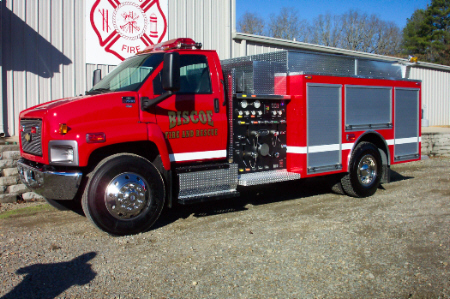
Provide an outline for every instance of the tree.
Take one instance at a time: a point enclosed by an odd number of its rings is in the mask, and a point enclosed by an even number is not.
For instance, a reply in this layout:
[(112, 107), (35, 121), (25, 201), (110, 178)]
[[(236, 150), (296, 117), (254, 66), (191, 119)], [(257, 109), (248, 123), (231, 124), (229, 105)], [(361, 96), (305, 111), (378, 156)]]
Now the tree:
[(284, 39), (291, 40), (306, 41), (307, 35), (307, 22), (298, 18), (299, 14), (296, 9), (292, 8), (283, 7), (278, 15), (274, 14), (270, 16), (270, 21), (268, 25), (268, 32), (271, 37)]
[(401, 49), (401, 32), (398, 26), (391, 22), (387, 22), (380, 19), (375, 15), (370, 15), (351, 10), (341, 15), (320, 15), (314, 19), (309, 31), (311, 37), (310, 42), (317, 44), (334, 47), (383, 55), (395, 55), (399, 53)]
[(246, 12), (241, 18), (238, 23), (238, 29), (240, 32), (258, 35), (264, 35), (265, 29), (265, 23), (264, 19), (263, 19), (256, 14), (248, 12)]
[(450, 0), (432, 0), (432, 2), (425, 10), (419, 9), (414, 12), (411, 18), (407, 20), (407, 24), (403, 31), (403, 49), (405, 54), (410, 54), (418, 56), (422, 60), (443, 64), (450, 65)]
[(333, 15), (329, 14), (321, 15), (315, 18), (310, 27), (306, 20), (300, 20), (298, 11), (293, 8), (283, 7), (278, 14), (272, 14), (268, 23), (266, 25), (263, 19), (256, 15), (251, 13), (245, 13), (238, 23), (238, 29), (242, 32), (260, 35), (267, 35), (271, 37), (289, 40), (294, 40), (328, 46), (383, 55), (397, 55), (401, 52), (402, 34), (400, 29), (394, 22), (387, 22), (380, 19), (375, 15), (370, 15), (353, 10), (349, 10), (348, 12), (341, 15)]
[(308, 41), (314, 44), (318, 44), (331, 47), (340, 47), (340, 36), (342, 29), (340, 26), (340, 20), (338, 16), (333, 16), (328, 13), (325, 15), (320, 15), (312, 21), (313, 23), (309, 30), (309, 36)]

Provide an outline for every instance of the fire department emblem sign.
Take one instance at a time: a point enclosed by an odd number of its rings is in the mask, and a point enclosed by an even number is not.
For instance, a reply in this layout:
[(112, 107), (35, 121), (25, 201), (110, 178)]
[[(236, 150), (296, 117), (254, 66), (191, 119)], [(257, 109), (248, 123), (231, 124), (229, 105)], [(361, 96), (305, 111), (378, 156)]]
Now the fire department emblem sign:
[[(145, 49), (145, 47), (158, 43), (166, 39), (167, 31), (167, 23), (166, 14), (168, 5), (167, 0), (88, 0), (89, 21), (87, 27), (96, 34), (96, 42), (103, 50), (115, 56), (120, 61)], [(87, 40), (91, 40), (86, 43), (87, 53), (87, 63), (104, 63), (99, 55), (90, 55), (88, 48), (92, 46), (90, 43), (94, 34), (92, 34), (90, 39), (87, 31)], [(106, 64), (116, 64), (118, 63), (110, 61)], [(89, 61), (93, 59), (97, 61)]]

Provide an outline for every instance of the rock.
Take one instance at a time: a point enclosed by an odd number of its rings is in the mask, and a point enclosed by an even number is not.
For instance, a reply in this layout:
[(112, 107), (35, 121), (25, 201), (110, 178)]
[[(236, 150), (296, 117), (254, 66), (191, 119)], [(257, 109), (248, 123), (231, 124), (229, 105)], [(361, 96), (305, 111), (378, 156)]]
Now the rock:
[(7, 193), (16, 193), (21, 194), (30, 191), (26, 186), (27, 185), (21, 184), (17, 184), (19, 185), (12, 185), (8, 187), (7, 188)]
[(8, 186), (17, 184), (20, 180), (18, 176), (10, 176), (8, 177), (0, 177), (0, 186)]
[(14, 164), (14, 161), (12, 160), (0, 160), (0, 169), (2, 169), (2, 170), (6, 168), (12, 168)]
[(23, 200), (28, 201), (45, 201), (44, 197), (43, 197), (40, 195), (33, 192), (25, 192), (27, 193), (23, 193), (22, 196)]
[(0, 194), (0, 203), (13, 203), (17, 202), (18, 196), (20, 195), (16, 194)]
[(2, 174), (4, 177), (8, 177), (18, 175), (18, 169), (16, 168), (7, 168), (2, 170)]
[(20, 151), (6, 151), (2, 153), (4, 154), (3, 155), (2, 159), (5, 160), (16, 160), (20, 159)]

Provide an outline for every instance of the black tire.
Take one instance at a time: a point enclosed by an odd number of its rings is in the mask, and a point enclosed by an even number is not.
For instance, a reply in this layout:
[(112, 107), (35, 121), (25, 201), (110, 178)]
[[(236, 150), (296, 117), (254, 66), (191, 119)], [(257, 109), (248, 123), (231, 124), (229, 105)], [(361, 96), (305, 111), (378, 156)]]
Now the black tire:
[(347, 195), (355, 197), (367, 197), (373, 195), (376, 191), (380, 183), (382, 171), (382, 161), (378, 150), (376, 146), (369, 142), (361, 142), (356, 147), (352, 155), (349, 167), (349, 172), (342, 177), (341, 181), (343, 189)]
[(344, 195), (346, 194), (344, 190), (341, 182), (342, 176), (342, 174), (335, 174), (337, 175), (332, 175), (328, 178), (326, 179), (329, 181), (329, 185), (332, 191), (333, 192), (340, 195)]
[(117, 154), (102, 160), (90, 175), (82, 199), (82, 205), (85, 215), (100, 229), (112, 235), (125, 235), (134, 234), (146, 231), (156, 222), (162, 211), (165, 199), (165, 188), (161, 174), (151, 162), (139, 156), (131, 154)]

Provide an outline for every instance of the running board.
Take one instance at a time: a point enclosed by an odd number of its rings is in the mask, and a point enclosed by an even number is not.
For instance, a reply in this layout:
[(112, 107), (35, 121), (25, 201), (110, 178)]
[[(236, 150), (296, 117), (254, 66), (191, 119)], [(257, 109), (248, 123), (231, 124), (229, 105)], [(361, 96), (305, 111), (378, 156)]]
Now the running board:
[(286, 181), (300, 179), (300, 174), (296, 173), (289, 172), (286, 170), (272, 170), (274, 171), (269, 171), (250, 173), (239, 175), (238, 184), (242, 186), (249, 186), (273, 183)]
[(179, 168), (176, 170), (179, 180), (179, 190), (178, 199), (179, 203), (183, 204), (222, 198), (239, 196), (239, 194), (236, 190), (238, 181), (238, 168), (237, 164), (231, 164), (226, 163), (222, 164), (217, 164), (197, 166)]

